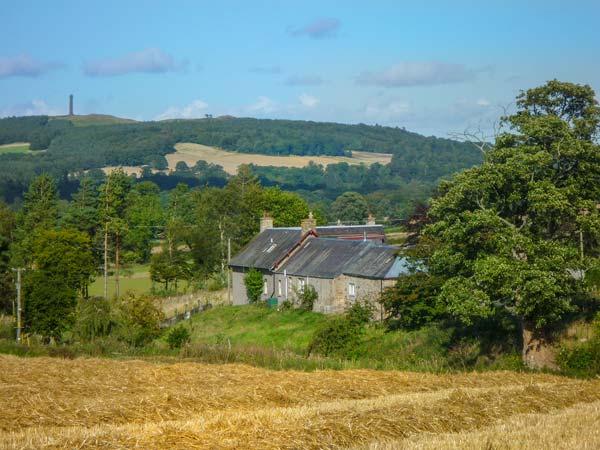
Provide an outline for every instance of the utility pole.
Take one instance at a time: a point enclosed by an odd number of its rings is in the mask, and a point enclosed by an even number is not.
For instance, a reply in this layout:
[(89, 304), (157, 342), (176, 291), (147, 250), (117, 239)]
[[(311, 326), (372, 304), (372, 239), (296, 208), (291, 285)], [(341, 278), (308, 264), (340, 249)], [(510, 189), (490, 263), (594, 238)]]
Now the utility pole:
[(21, 343), (22, 319), (22, 304), (21, 287), (22, 285), (21, 280), (21, 275), (24, 268), (13, 268), (12, 270), (17, 273), (16, 285), (17, 295), (17, 305), (16, 312), (17, 320), (16, 335), (16, 339), (17, 343)]
[(227, 253), (227, 258), (228, 263), (227, 268), (227, 286), (228, 304), (231, 304), (231, 272), (229, 264), (231, 259), (231, 238), (228, 238)]
[(105, 225), (104, 244), (104, 296), (105, 300), (108, 300), (108, 221)]

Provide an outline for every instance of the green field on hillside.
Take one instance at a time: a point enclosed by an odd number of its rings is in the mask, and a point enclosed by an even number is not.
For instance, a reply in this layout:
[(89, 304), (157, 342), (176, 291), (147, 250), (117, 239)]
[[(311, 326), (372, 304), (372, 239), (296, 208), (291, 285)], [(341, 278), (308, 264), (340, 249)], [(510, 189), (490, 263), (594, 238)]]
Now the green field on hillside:
[(30, 152), (30, 144), (28, 143), (12, 143), (10, 144), (0, 145), (0, 154), (17, 153), (26, 153)]
[[(139, 294), (149, 293), (152, 287), (152, 282), (150, 278), (148, 265), (136, 265), (121, 272), (121, 276), (119, 281), (121, 294), (130, 291)], [(96, 277), (94, 282), (89, 287), (89, 294), (92, 296), (104, 296), (104, 280), (101, 274)], [(108, 280), (108, 292), (110, 298), (115, 294), (115, 278), (113, 274)]]

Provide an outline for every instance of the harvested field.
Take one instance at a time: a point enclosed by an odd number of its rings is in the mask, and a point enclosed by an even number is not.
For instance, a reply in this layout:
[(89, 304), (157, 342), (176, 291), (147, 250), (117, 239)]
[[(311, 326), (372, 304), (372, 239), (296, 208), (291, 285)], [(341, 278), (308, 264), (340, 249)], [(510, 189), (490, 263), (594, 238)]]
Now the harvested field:
[(202, 160), (211, 163), (221, 165), (225, 171), (231, 174), (235, 174), (239, 165), (251, 163), (260, 166), (295, 167), (304, 167), (311, 161), (324, 165), (346, 162), (350, 164), (364, 164), (368, 165), (378, 162), (382, 164), (387, 164), (391, 162), (391, 154), (352, 151), (353, 157), (331, 156), (277, 156), (231, 152), (208, 146), (191, 143), (179, 143), (175, 145), (176, 152), (165, 156), (169, 164), (169, 168), (174, 170), (177, 162), (184, 161), (189, 166), (193, 166), (197, 161)]
[[(0, 355), (0, 448), (271, 448), (415, 448), (483, 448), (487, 438), (498, 444), (486, 448), (515, 448), (510, 440), (531, 432), (526, 427), (540, 423), (538, 430), (547, 430), (546, 425), (575, 423), (579, 411), (587, 415), (586, 420), (577, 422), (577, 432), (553, 430), (555, 444), (567, 443), (583, 449), (586, 443), (598, 442), (597, 419), (600, 415), (600, 380), (584, 381), (543, 374), (499, 372), (435, 375), (437, 374), (362, 370), (306, 372), (272, 371), (241, 365), (208, 365), (189, 362), (169, 364), (144, 361), (120, 361), (101, 359), (81, 359), (23, 358)], [(504, 447), (501, 429), (508, 433)]]

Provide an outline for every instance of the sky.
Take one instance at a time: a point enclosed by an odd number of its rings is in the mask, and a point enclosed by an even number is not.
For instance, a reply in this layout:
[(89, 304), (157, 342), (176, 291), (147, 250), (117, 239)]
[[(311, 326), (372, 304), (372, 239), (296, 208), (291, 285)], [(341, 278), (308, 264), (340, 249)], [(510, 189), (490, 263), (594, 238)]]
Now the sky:
[(202, 117), (206, 114), (376, 124), (402, 127), (422, 134), (446, 137), (468, 130), (490, 130), (504, 111), (512, 109), (517, 93), (552, 79), (588, 84), (600, 93), (600, 1), (536, 1), (352, 1), (175, 1), (60, 1), (0, 0), (3, 37), (0, 41), (0, 116), (43, 114), (58, 115), (67, 113), (69, 93), (74, 95), (75, 114), (101, 113), (142, 120)]

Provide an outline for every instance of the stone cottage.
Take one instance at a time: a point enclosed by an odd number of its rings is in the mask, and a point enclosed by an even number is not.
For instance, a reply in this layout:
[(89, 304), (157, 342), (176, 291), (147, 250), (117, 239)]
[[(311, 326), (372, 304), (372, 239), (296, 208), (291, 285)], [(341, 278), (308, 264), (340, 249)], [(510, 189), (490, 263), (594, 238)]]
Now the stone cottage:
[(397, 256), (397, 248), (385, 244), (385, 236), (382, 225), (378, 225), (370, 218), (366, 225), (317, 227), (311, 214), (299, 227), (273, 228), (271, 219), (265, 216), (261, 221), (261, 232), (231, 260), (233, 303), (238, 305), (248, 303), (244, 281), (245, 273), (254, 267), (263, 274), (263, 288), (262, 299), (276, 298), (279, 304), (292, 299), (309, 285), (314, 287), (318, 295), (313, 310), (326, 313), (341, 313), (358, 299), (376, 299), (386, 287), (391, 286), (400, 275), (408, 273), (409, 267), (406, 260)]

